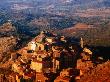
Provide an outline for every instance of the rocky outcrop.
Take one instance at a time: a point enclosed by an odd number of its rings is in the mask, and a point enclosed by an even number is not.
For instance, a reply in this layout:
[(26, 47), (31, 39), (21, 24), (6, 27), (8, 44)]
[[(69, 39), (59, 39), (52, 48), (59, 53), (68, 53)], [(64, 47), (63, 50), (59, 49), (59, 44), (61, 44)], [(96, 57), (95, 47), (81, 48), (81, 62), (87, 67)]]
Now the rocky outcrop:
[(11, 22), (6, 22), (8, 23), (4, 23), (1, 27), (0, 25), (0, 37), (9, 36), (17, 36), (17, 31), (15, 27), (13, 26)]
[(5, 61), (5, 57), (7, 59), (9, 56), (8, 52), (9, 53), (14, 50), (15, 47), (17, 43), (17, 37), (18, 39), (17, 35), (17, 31), (15, 27), (13, 26), (11, 22), (6, 22), (8, 23), (4, 23), (1, 27), (0, 25), (0, 61)]
[(0, 40), (0, 52), (3, 53), (9, 51), (14, 48), (15, 44), (16, 46), (16, 40), (17, 42), (16, 38), (15, 38), (12, 36), (8, 37), (1, 37)]

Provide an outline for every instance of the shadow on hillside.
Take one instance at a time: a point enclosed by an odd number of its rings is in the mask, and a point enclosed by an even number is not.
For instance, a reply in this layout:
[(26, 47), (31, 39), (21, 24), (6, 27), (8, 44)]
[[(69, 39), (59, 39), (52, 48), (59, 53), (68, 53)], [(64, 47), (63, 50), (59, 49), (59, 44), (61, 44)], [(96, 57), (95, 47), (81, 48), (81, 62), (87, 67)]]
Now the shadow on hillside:
[(103, 62), (104, 62), (110, 59), (110, 47), (106, 47), (100, 46), (95, 47), (91, 46), (93, 47), (88, 47), (92, 50), (93, 54), (92, 59), (94, 61), (98, 60), (98, 57), (102, 57), (103, 58)]

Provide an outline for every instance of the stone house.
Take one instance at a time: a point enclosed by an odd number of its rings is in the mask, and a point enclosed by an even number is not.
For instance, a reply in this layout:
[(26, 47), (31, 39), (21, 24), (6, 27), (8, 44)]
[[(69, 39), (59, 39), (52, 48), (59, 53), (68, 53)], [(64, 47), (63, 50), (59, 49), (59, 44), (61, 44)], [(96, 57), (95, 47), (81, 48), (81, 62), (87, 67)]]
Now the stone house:
[(34, 61), (31, 61), (31, 67), (30, 65), (31, 69), (32, 69), (36, 71), (37, 72), (42, 72), (43, 68), (43, 64), (42, 60), (40, 61), (36, 60), (32, 60)]

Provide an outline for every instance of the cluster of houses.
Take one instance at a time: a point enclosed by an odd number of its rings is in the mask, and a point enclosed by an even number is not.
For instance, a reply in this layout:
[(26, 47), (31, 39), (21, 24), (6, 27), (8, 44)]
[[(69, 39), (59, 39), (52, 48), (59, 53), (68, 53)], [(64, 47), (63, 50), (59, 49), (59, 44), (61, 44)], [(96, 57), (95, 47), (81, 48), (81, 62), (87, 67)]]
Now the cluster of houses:
[(77, 59), (79, 58), (80, 52), (81, 49), (80, 44), (76, 44), (72, 43), (72, 41), (68, 39), (63, 36), (58, 36), (58, 35), (53, 33), (47, 32), (42, 31), (39, 35), (35, 37), (32, 41), (27, 44), (27, 46), (18, 51), (16, 54), (11, 56), (11, 60), (15, 61), (14, 62), (12, 65), (12, 74), (9, 75), (11, 76), (9, 77), (14, 78), (9, 81), (12, 82), (70, 82), (76, 78), (77, 79), (81, 78), (78, 76), (82, 74), (80, 70), (76, 69)]

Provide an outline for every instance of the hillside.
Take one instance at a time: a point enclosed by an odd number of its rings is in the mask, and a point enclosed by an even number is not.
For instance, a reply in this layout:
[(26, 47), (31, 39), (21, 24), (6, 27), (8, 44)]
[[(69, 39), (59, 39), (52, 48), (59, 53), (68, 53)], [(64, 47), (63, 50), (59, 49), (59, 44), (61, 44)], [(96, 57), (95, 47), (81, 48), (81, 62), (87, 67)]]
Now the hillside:
[(16, 45), (18, 40), (17, 30), (16, 29), (11, 23), (12, 22), (6, 22), (8, 23), (4, 23), (1, 27), (0, 25), (0, 62), (3, 63), (8, 60), (9, 56), (10, 58), (10, 53), (15, 50)]
[(0, 36), (3, 36), (1, 37), (6, 36), (17, 36), (17, 31), (15, 27), (10, 23), (12, 22), (6, 22), (8, 23), (4, 23), (1, 27), (0, 25)]
[(110, 65), (110, 61), (108, 61), (102, 64), (100, 64), (95, 68), (89, 71), (87, 72), (89, 73), (87, 73), (83, 76), (82, 77), (79, 81), (76, 82), (110, 82), (110, 77), (109, 79), (110, 75), (110, 71), (109, 73)]
[(78, 23), (76, 24), (72, 27), (64, 29), (62, 30), (67, 31), (72, 31), (83, 30), (87, 30), (93, 27), (91, 26), (93, 25), (88, 25), (84, 23)]

